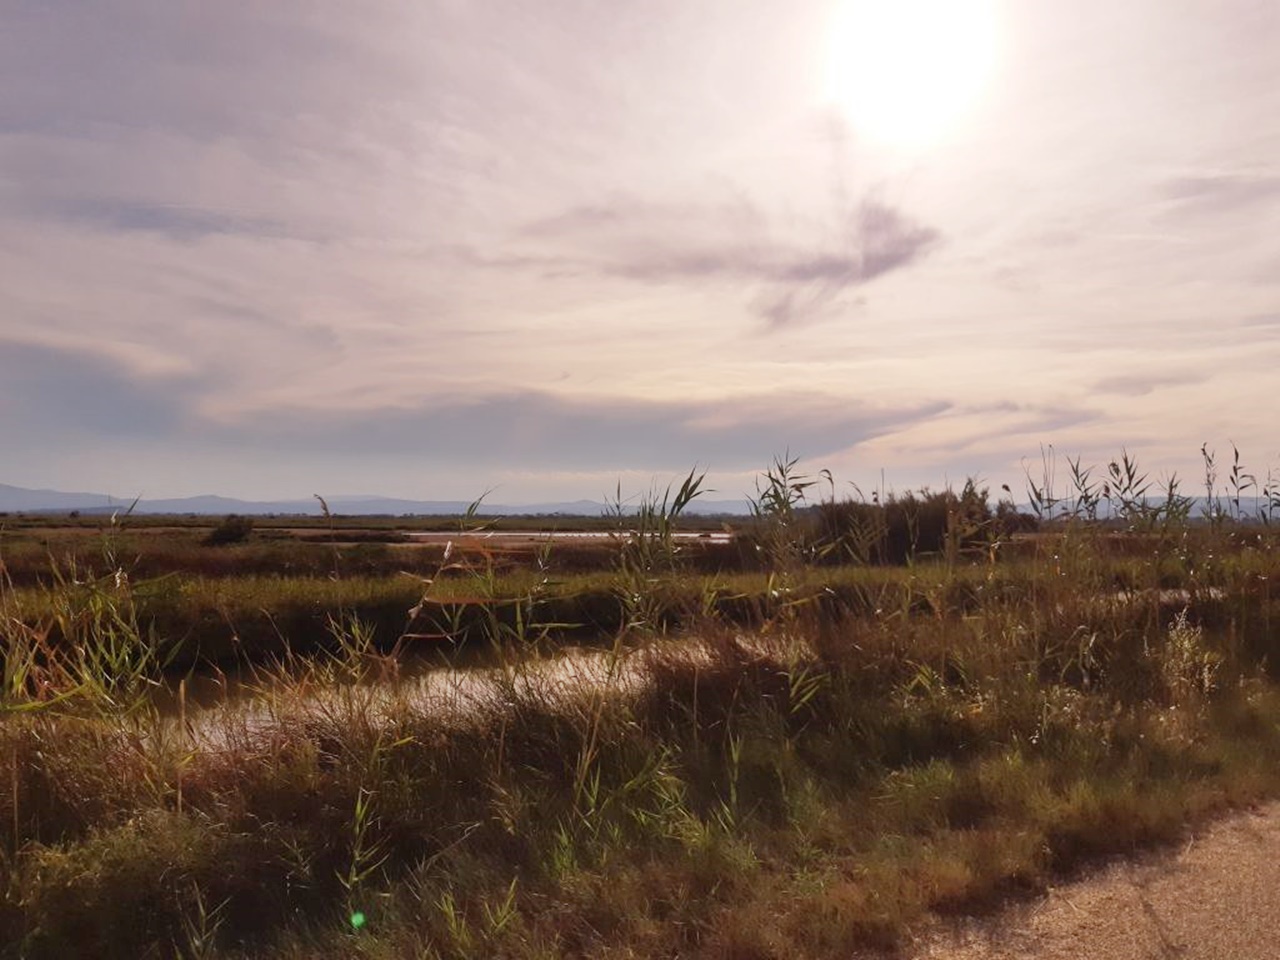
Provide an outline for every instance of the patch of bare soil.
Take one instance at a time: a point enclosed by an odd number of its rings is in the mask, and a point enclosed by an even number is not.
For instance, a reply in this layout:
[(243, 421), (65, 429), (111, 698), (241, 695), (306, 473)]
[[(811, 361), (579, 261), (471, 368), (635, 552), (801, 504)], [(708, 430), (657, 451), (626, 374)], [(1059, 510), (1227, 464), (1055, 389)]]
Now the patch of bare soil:
[(1109, 865), (1091, 876), (1052, 889), (1036, 902), (1017, 906), (992, 919), (939, 921), (936, 929), (925, 932), (909, 955), (915, 960), (1170, 960), (1277, 960), (1280, 956), (1280, 802), (1214, 822), (1181, 848)]

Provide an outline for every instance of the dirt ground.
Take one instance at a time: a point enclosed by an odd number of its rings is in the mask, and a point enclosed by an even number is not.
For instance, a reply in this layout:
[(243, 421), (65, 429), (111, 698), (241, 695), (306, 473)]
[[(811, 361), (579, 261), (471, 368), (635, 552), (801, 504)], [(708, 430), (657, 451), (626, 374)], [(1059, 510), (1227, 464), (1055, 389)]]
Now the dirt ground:
[(1046, 896), (985, 920), (939, 921), (937, 928), (922, 935), (914, 950), (905, 952), (913, 960), (1218, 960), (1280, 960), (1280, 802), (1256, 810), (1237, 814), (1210, 825), (1179, 849), (1114, 863), (1085, 878), (1050, 890)]

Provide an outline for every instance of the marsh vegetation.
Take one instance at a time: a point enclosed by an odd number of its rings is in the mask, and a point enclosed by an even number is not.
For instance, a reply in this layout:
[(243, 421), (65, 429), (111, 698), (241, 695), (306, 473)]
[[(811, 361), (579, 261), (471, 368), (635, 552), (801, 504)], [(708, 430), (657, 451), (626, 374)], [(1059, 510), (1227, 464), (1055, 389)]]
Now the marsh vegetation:
[[(510, 549), (460, 536), (447, 545), (401, 542), (402, 524), (348, 526), (340, 517), (284, 532), (263, 521), (221, 537), (194, 521), (6, 519), (0, 586), (0, 955), (18, 957), (548, 957), (571, 956), (844, 957), (860, 948), (894, 948), (928, 911), (983, 911), (1095, 858), (1176, 837), (1197, 817), (1273, 794), (1280, 785), (1280, 608), (1276, 486), (1235, 468), (1222, 492), (1206, 450), (1207, 507), (1196, 515), (1173, 483), (1156, 495), (1127, 455), (1097, 474), (1069, 461), (1067, 494), (1036, 477), (1030, 517), (978, 487), (840, 499), (824, 477), (797, 476), (795, 461), (779, 458), (761, 476), (752, 517), (732, 523), (732, 540), (677, 537), (680, 531), (722, 529), (685, 516), (702, 487), (697, 473), (591, 523), (614, 534), (603, 542), (542, 541)], [(474, 513), (453, 521), (461, 534), (482, 524)]]

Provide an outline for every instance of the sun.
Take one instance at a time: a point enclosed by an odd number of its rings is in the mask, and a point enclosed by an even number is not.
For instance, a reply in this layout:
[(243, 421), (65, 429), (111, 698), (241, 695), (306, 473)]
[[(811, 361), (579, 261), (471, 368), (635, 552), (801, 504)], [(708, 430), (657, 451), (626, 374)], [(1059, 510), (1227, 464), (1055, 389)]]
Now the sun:
[(963, 120), (991, 78), (996, 63), (998, 18), (992, 0), (848, 0), (838, 10), (829, 37), (827, 68), (828, 97), (860, 135), (893, 147), (922, 148), (937, 142)]

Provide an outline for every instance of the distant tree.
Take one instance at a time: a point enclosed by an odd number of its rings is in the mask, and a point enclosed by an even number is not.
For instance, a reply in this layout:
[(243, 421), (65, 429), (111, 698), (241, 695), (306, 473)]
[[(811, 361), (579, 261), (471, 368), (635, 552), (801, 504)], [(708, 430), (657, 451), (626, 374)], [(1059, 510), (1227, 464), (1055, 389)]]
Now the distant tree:
[(253, 518), (233, 514), (228, 516), (214, 527), (202, 542), (208, 546), (217, 546), (238, 543), (247, 540), (251, 533), (254, 525)]

